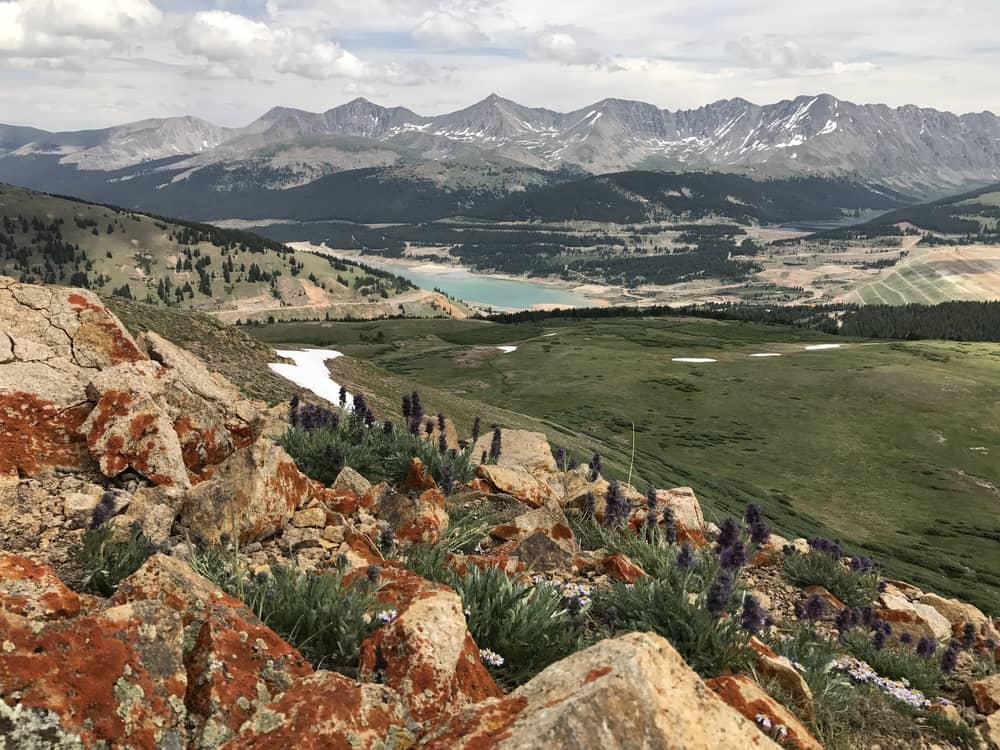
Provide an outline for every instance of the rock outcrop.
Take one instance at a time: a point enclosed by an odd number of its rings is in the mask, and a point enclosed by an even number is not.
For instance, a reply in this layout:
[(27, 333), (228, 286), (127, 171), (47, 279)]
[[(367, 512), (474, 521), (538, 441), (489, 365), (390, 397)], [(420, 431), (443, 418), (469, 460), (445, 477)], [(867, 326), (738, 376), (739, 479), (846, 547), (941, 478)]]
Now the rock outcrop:
[(650, 633), (636, 633), (603, 642), (555, 664), (505, 698), (490, 700), (461, 712), (421, 741), (419, 747), (437, 750), (470, 750), (489, 747), (499, 750), (531, 750), (542, 747), (552, 750), (576, 750), (583, 746), (613, 750), (685, 748), (689, 750), (716, 750), (720, 748), (777, 748), (756, 727), (714, 695), (665, 639)]

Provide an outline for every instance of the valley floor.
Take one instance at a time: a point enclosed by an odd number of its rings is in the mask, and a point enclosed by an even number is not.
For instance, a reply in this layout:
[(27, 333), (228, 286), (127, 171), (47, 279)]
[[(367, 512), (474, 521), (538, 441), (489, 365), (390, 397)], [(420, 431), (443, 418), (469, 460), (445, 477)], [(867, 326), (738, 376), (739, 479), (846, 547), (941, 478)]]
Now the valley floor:
[[(634, 485), (693, 485), (712, 515), (735, 512), (749, 499), (762, 503), (783, 533), (808, 536), (818, 533), (841, 538), (887, 562), (897, 576), (995, 608), (1000, 597), (996, 512), (1000, 494), (993, 468), (1000, 449), (1000, 347), (993, 344), (854, 341), (791, 328), (687, 319), (630, 319), (571, 321), (551, 319), (543, 325), (499, 325), (476, 321), (382, 321), (363, 324), (280, 325), (249, 329), (252, 334), (271, 346), (332, 348), (347, 355), (331, 363), (334, 380), (360, 392), (390, 415), (398, 412), (397, 395), (418, 387), (432, 411), (442, 409), (463, 424), (481, 414), (484, 423), (543, 430), (555, 446), (565, 445), (576, 459), (585, 461), (597, 449), (622, 478), (631, 474)], [(507, 354), (497, 347), (518, 347)]]

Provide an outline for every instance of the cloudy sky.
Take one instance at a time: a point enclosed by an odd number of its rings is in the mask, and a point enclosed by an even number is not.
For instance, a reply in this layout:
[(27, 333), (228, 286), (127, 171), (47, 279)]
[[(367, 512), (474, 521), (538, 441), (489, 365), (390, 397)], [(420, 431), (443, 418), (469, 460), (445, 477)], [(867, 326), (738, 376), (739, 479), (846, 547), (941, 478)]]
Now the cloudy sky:
[(1000, 67), (1000, 3), (995, 0), (657, 0), (439, 0), (0, 0), (0, 122), (56, 129), (95, 127), (151, 117), (193, 114), (223, 125), (245, 125), (276, 104), (321, 111), (358, 96), (432, 115), (455, 110), (495, 92), (528, 105), (572, 110), (609, 96), (644, 100), (669, 109), (696, 107), (722, 98), (740, 96), (759, 103), (823, 92), (859, 102), (910, 103), (962, 112), (1000, 109), (996, 72)]

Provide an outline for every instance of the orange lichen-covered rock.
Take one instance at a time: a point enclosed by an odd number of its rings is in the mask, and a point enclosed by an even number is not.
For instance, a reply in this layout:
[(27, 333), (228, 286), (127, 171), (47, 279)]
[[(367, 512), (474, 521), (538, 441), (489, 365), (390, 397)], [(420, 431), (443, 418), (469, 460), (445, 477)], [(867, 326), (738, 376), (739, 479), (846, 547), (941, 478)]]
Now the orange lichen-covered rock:
[(376, 508), (376, 514), (379, 519), (387, 522), (398, 540), (433, 543), (439, 539), (442, 532), (447, 529), (449, 521), (447, 512), (443, 508), (443, 495), (437, 490), (433, 488), (426, 491), (418, 497), (414, 497), (398, 493), (390, 493), (380, 498)]
[(647, 576), (646, 572), (623, 553), (616, 553), (605, 558), (602, 562), (602, 566), (606, 574), (613, 579), (627, 583), (634, 583)]
[(356, 512), (361, 505), (361, 499), (358, 495), (351, 491), (345, 490), (337, 490), (322, 488), (318, 488), (315, 494), (318, 500), (322, 502), (324, 508), (333, 512), (339, 513), (345, 516), (351, 515)]
[(428, 721), (440, 715), (444, 707), (459, 707), (503, 694), (481, 662), (478, 648), (468, 632), (461, 599), (451, 590), (426, 582), (407, 602), (398, 604), (398, 615), (392, 622), (380, 628), (362, 644), (360, 671), (362, 679), (376, 681), (395, 689), (400, 695), (413, 718), (420, 722)]
[(598, 747), (604, 750), (632, 750), (636, 748), (684, 748), (688, 750), (716, 750), (726, 748), (776, 749), (777, 745), (760, 733), (750, 722), (719, 699), (686, 664), (673, 647), (661, 637), (651, 633), (634, 633), (602, 642), (555, 663), (506, 698), (488, 700), (455, 714), (423, 737), (417, 747), (435, 750), (535, 750), (577, 750), (582, 747)]
[(169, 419), (149, 395), (137, 396), (130, 392), (117, 390), (108, 390), (101, 395), (94, 409), (81, 427), (81, 432), (86, 435), (88, 448), (105, 476), (114, 477), (130, 467), (157, 485), (188, 487), (190, 482), (179, 439)]
[(812, 720), (815, 715), (815, 708), (813, 694), (802, 674), (789, 659), (776, 653), (756, 637), (750, 637), (749, 646), (753, 651), (754, 663), (758, 673), (774, 680), (796, 703), (803, 717), (807, 720)]
[(84, 386), (95, 370), (117, 364), (146, 359), (129, 334), (91, 292), (60, 287), (24, 284), (0, 275), (0, 474), (13, 470), (25, 475), (35, 475), (48, 467), (90, 468), (90, 462), (83, 439), (77, 432), (90, 410)]
[(724, 675), (706, 681), (706, 685), (712, 689), (722, 700), (758, 726), (762, 732), (772, 737), (781, 737), (786, 744), (802, 750), (824, 750), (822, 746), (792, 712), (776, 701), (746, 675)]
[(63, 408), (32, 393), (18, 392), (6, 393), (0, 392), (0, 474), (11, 472), (29, 476), (37, 475), (47, 467), (83, 468), (91, 464), (85, 439), (78, 432), (90, 411), (89, 404)]
[(1000, 674), (995, 674), (983, 679), (968, 684), (968, 690), (978, 710), (986, 716), (1000, 711)]
[(402, 750), (413, 746), (416, 736), (416, 728), (407, 714), (405, 704), (398, 694), (386, 686), (356, 683), (335, 672), (318, 672), (294, 683), (278, 700), (259, 710), (246, 722), (237, 736), (223, 746), (227, 750)]
[(410, 463), (407, 474), (400, 488), (403, 492), (422, 492), (429, 489), (435, 489), (438, 485), (427, 468), (419, 458), (413, 458)]
[(517, 516), (509, 523), (494, 527), (489, 533), (496, 540), (512, 542), (506, 549), (510, 555), (516, 556), (530, 568), (540, 570), (549, 570), (570, 564), (578, 549), (577, 541), (563, 510), (559, 505), (552, 501), (545, 505)]
[(38, 564), (24, 557), (0, 551), (0, 609), (34, 620), (52, 620), (73, 617), (80, 612), (81, 605), (79, 596), (65, 586), (49, 566)]
[(182, 656), (184, 633), (179, 614), (157, 602), (139, 602), (110, 608), (98, 614), (41, 625), (0, 610), (0, 692), (8, 702), (53, 712), (64, 730), (77, 733), (87, 747), (113, 742), (119, 747), (148, 749), (186, 746), (184, 695), (188, 684)]
[(245, 543), (266, 538), (282, 530), (296, 509), (314, 497), (314, 483), (299, 471), (290, 456), (281, 448), (262, 437), (251, 446), (239, 450), (213, 471), (210, 478), (195, 485), (187, 493), (177, 521), (210, 541), (217, 541), (221, 533), (226, 532)]
[(294, 680), (312, 673), (312, 668), (300, 653), (257, 619), (243, 603), (223, 593), (211, 582), (195, 573), (186, 563), (176, 558), (158, 554), (152, 557), (135, 573), (124, 580), (113, 598), (114, 603), (156, 601), (179, 613), (185, 628), (184, 660), (189, 682), (185, 699), (192, 731), (191, 746), (204, 749), (217, 747), (235, 734), (257, 709), (288, 688)]

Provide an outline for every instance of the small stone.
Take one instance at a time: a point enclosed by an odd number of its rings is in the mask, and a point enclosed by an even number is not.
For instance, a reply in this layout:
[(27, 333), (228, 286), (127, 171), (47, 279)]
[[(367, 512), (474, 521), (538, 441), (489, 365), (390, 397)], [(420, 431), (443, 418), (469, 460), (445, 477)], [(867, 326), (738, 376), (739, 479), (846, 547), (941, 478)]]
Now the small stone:
[(332, 542), (338, 545), (344, 541), (345, 535), (345, 530), (343, 526), (326, 526), (322, 533), (322, 538), (327, 541)]
[(291, 525), (300, 528), (324, 528), (326, 525), (326, 511), (318, 507), (314, 507), (296, 512), (291, 519)]

